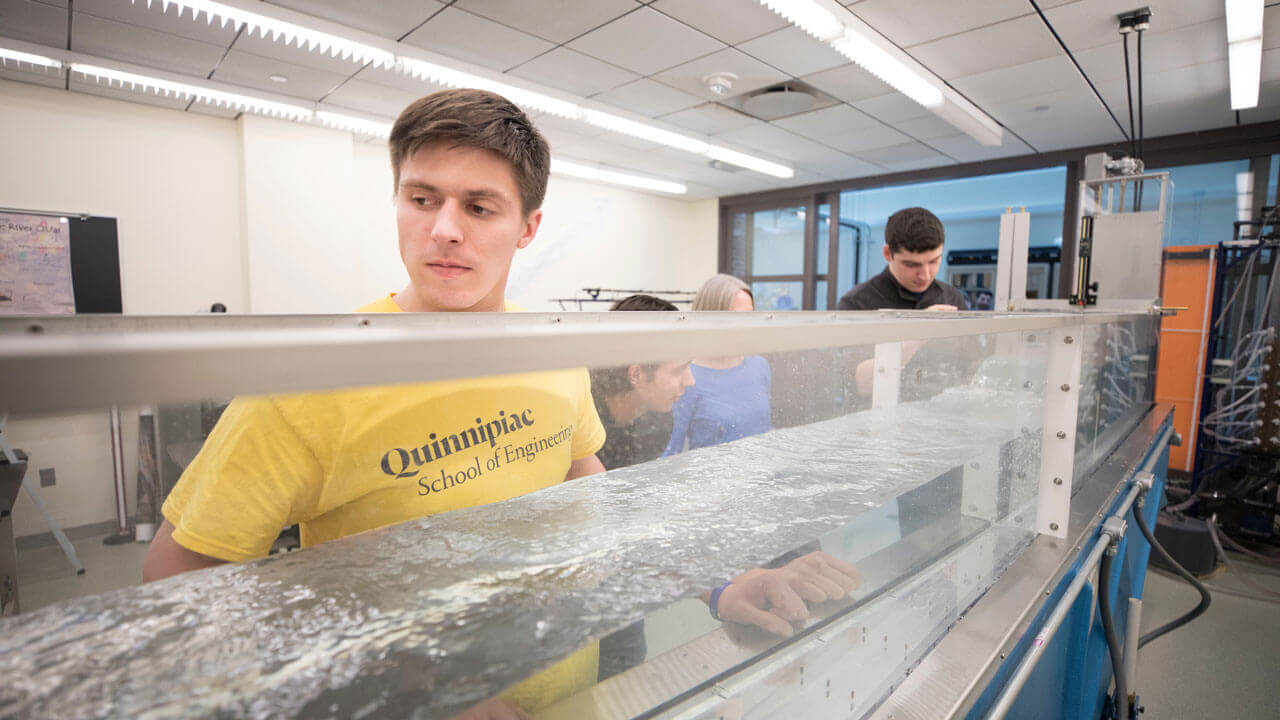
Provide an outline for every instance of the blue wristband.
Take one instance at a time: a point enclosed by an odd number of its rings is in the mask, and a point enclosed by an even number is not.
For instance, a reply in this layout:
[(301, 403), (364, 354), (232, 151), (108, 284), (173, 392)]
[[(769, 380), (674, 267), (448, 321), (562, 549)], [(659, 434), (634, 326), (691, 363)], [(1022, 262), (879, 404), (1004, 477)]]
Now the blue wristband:
[(732, 584), (732, 580), (723, 584), (712, 591), (710, 596), (708, 605), (712, 618), (718, 621), (722, 620), (718, 613), (718, 605), (720, 597), (725, 589)]

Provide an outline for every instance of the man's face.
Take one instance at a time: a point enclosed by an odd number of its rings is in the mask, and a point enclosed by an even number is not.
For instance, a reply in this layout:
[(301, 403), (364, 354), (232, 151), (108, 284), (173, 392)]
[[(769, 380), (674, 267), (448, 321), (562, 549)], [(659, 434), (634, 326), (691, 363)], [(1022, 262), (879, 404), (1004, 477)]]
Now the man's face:
[(901, 250), (892, 254), (887, 243), (883, 248), (883, 255), (894, 278), (902, 287), (911, 292), (918, 293), (924, 292), (932, 283), (939, 269), (943, 251), (942, 247), (922, 252), (912, 252)]
[(512, 165), (495, 153), (471, 147), (453, 147), (442, 141), (425, 146), (402, 162), (395, 203), (400, 254), (410, 279), (410, 285), (398, 300), (405, 311), (503, 311), (506, 282), (515, 251), (532, 242), (541, 218), (540, 209), (524, 215)]
[(633, 369), (639, 371), (639, 382), (633, 386), (641, 399), (642, 405), (646, 412), (669, 412), (675, 403), (684, 393), (687, 388), (695, 385), (689, 361), (658, 364), (651, 375), (641, 368)]

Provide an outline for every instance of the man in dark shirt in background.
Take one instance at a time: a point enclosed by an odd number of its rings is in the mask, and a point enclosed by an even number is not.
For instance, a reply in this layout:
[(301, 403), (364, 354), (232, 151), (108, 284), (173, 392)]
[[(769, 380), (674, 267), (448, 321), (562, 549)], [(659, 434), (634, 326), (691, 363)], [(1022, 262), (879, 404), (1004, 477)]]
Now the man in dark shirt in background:
[(943, 310), (967, 310), (969, 305), (964, 294), (949, 284), (936, 278), (941, 263), (945, 233), (942, 223), (934, 214), (924, 208), (914, 207), (897, 211), (886, 222), (883, 253), (887, 266), (882, 273), (856, 286), (839, 300), (838, 310), (916, 309)]

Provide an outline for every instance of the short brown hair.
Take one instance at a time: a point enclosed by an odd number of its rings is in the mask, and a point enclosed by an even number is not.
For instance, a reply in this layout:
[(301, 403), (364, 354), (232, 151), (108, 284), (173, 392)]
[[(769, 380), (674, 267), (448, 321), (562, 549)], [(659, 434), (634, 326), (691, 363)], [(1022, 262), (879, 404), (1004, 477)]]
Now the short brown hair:
[(885, 238), (891, 255), (900, 251), (919, 253), (933, 250), (942, 246), (945, 238), (944, 228), (940, 220), (928, 210), (920, 207), (913, 207), (900, 210), (889, 217), (885, 227)]
[[(630, 365), (615, 367), (597, 368), (590, 371), (592, 393), (603, 397), (613, 397), (632, 390), (628, 374)], [(677, 306), (663, 299), (644, 294), (635, 294), (617, 301), (610, 307), (610, 311), (678, 311)], [(658, 364), (646, 364), (639, 366), (644, 374), (652, 379)]]
[(394, 123), (389, 140), (390, 155), (396, 192), (399, 188), (400, 169), (403, 162), (424, 146), (439, 141), (449, 141), (452, 147), (472, 147), (497, 153), (511, 164), (520, 195), (523, 213), (527, 214), (540, 207), (544, 199), (550, 168), (550, 146), (522, 110), (502, 96), (477, 89), (448, 89), (422, 97), (405, 108)]

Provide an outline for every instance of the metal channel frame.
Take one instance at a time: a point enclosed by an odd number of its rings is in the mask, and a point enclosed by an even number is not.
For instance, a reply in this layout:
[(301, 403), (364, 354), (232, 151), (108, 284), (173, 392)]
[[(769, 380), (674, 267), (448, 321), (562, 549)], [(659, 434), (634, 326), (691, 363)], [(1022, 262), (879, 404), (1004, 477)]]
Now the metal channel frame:
[(1151, 409), (1110, 457), (1087, 479), (1071, 502), (1072, 533), (1066, 540), (1039, 535), (980, 601), (963, 616), (885, 702), (870, 716), (871, 720), (933, 720), (973, 717), (989, 688), (998, 689), (992, 705), (1006, 689), (1017, 695), (1011, 683), (1013, 667), (1026, 657), (1016, 655), (1020, 641), (1040, 636), (1053, 609), (1061, 598), (1051, 597), (1074, 573), (1087, 574), (1079, 562), (1091, 555), (1105, 517), (1124, 503), (1133, 490), (1130, 480), (1159, 457), (1172, 436), (1172, 405), (1160, 404)]
[(1102, 311), (1008, 314), (883, 311), (876, 312), (722, 313), (581, 313), (403, 314), (300, 316), (249, 316), (0, 318), (0, 411), (22, 414), (58, 413), (107, 407), (197, 400), (242, 394), (291, 392), (437, 380), (578, 367), (604, 367), (714, 356), (760, 354), (983, 334), (1048, 330), (1132, 320), (1134, 313)]

